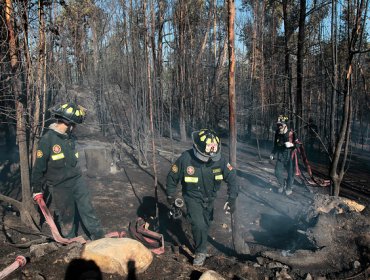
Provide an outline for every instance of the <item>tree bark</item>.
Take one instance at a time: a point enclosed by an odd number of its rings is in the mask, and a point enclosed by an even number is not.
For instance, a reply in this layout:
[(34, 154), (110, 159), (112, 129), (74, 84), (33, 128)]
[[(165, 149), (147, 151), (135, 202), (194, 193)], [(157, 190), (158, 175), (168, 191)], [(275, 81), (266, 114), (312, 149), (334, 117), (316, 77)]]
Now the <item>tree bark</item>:
[(31, 151), (32, 153), (32, 166), (36, 158), (36, 152), (38, 144), (38, 139), (37, 137), (39, 133), (39, 123), (41, 111), (41, 100), (45, 100), (45, 90), (44, 92), (46, 82), (44, 78), (45, 76), (44, 69), (45, 71), (46, 55), (46, 50), (45, 29), (44, 8), (43, 1), (39, 0), (38, 2), (39, 10), (39, 39), (38, 54), (37, 77), (37, 89), (34, 100), (34, 104), (35, 108), (33, 114), (33, 121), (31, 124), (32, 132), (31, 136), (33, 140), (33, 146)]
[(289, 101), (289, 110), (294, 113), (295, 109), (292, 93), (292, 77), (290, 61), (290, 53), (291, 51), (289, 45), (290, 40), (292, 33), (292, 27), (291, 23), (289, 19), (289, 13), (288, 15), (289, 5), (288, 0), (283, 0), (283, 12), (284, 28), (285, 60), (284, 66), (285, 78), (285, 90), (282, 102), (284, 104)]
[[(343, 115), (338, 138), (334, 151), (333, 160), (330, 167), (330, 176), (334, 184), (333, 195), (339, 196), (341, 183), (345, 172), (345, 168), (349, 151), (350, 135), (352, 116), (352, 90), (351, 79), (353, 72), (353, 60), (356, 53), (360, 52), (361, 45), (357, 46), (358, 42), (362, 40), (363, 31), (362, 18), (367, 16), (362, 14), (365, 6), (365, 1), (361, 0), (355, 8), (356, 14), (353, 27), (351, 32), (347, 32), (352, 35), (348, 39), (348, 46), (346, 68), (346, 77), (344, 83), (344, 90), (343, 111)], [(343, 145), (344, 147), (343, 157), (341, 158)]]
[(303, 74), (304, 69), (303, 65), (304, 59), (304, 52), (305, 30), (306, 8), (306, 0), (301, 0), (300, 3), (299, 27), (298, 35), (297, 54), (297, 81), (296, 102), (296, 106), (297, 110), (296, 113), (297, 117), (295, 122), (298, 135), (302, 135), (301, 129), (302, 125), (303, 111), (303, 80), (304, 72)]
[(235, 115), (236, 109), (235, 84), (235, 49), (234, 51), (235, 43), (234, 25), (235, 17), (235, 5), (234, 0), (228, 0), (228, 39), (229, 61), (228, 89), (229, 93), (229, 119), (230, 141), (230, 162), (236, 169), (236, 145), (237, 141), (236, 124), (236, 119)]
[(332, 0), (332, 16), (331, 31), (332, 63), (332, 81), (331, 100), (330, 123), (329, 146), (331, 154), (335, 148), (335, 141), (336, 137), (335, 128), (335, 119), (336, 113), (335, 115), (336, 110), (338, 83), (338, 60), (337, 37), (337, 0)]
[(11, 0), (6, 0), (5, 12), (6, 16), (5, 20), (8, 32), (8, 41), (11, 70), (11, 82), (14, 95), (16, 112), (16, 119), (17, 123), (16, 130), (17, 141), (19, 149), (22, 190), (22, 203), (20, 209), (18, 209), (20, 212), (22, 222), (29, 227), (36, 230), (37, 228), (34, 221), (38, 219), (38, 215), (34, 208), (34, 207), (31, 197), (31, 192), (29, 168), (28, 155), (28, 149), (26, 131), (26, 117), (25, 119), (26, 112), (24, 102), (25, 102), (25, 98), (22, 93), (21, 78), (20, 68), (18, 55), (17, 40), (14, 29), (14, 18), (13, 5)]

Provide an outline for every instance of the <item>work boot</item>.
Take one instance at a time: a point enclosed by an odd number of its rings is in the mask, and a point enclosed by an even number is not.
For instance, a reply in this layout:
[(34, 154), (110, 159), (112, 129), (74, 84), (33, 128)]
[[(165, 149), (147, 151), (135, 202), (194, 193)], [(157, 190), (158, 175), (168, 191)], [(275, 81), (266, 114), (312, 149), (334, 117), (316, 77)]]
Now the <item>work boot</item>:
[(284, 186), (280, 185), (280, 187), (278, 189), (278, 193), (283, 193), (284, 189)]
[(207, 255), (204, 253), (197, 253), (195, 256), (194, 260), (193, 261), (193, 265), (196, 266), (203, 266), (204, 263)]
[(287, 196), (291, 195), (292, 193), (292, 188), (287, 188), (285, 192)]

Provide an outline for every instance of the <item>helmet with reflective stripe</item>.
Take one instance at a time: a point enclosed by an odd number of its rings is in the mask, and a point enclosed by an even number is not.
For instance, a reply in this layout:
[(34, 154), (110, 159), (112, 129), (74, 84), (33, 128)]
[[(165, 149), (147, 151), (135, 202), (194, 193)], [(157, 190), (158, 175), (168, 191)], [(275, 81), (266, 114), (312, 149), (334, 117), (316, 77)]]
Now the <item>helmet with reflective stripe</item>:
[(192, 133), (193, 147), (194, 152), (196, 157), (201, 160), (205, 162), (211, 158), (214, 162), (220, 160), (221, 156), (221, 146), (220, 139), (214, 131), (210, 129), (202, 129)]
[(73, 103), (64, 103), (66, 104), (58, 105), (50, 109), (51, 113), (53, 114), (55, 118), (60, 119), (66, 120), (69, 123), (77, 124), (81, 124), (84, 120), (86, 114), (85, 109), (81, 106), (77, 105)]
[(276, 124), (279, 125), (287, 125), (287, 123), (289, 119), (288, 117), (283, 115), (279, 115), (278, 119)]

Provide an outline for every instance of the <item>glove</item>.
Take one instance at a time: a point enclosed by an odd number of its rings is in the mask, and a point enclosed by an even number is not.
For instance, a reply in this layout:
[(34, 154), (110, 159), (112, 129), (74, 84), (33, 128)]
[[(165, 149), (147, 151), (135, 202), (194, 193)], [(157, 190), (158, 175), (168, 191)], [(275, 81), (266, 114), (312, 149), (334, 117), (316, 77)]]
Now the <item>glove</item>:
[(285, 146), (286, 148), (290, 148), (294, 146), (294, 144), (290, 142), (285, 142)]
[(175, 198), (171, 196), (167, 196), (167, 201), (169, 206), (172, 207), (173, 206), (175, 202)]
[(270, 156), (270, 160), (273, 160), (274, 159), (274, 155), (272, 153)]
[(227, 213), (232, 213), (230, 214), (234, 213), (236, 207), (235, 206), (236, 198), (229, 198), (227, 202), (224, 205), (224, 209), (226, 212)]
[(43, 194), (41, 188), (39, 185), (34, 185), (32, 188), (32, 197), (34, 201), (35, 199), (35, 198), (41, 194), (42, 196)]
[(41, 192), (37, 192), (39, 193), (33, 193), (32, 196), (34, 201), (36, 201), (37, 198), (41, 196), (42, 197), (43, 197), (43, 193)]
[(297, 139), (294, 144), (296, 148), (299, 148), (301, 146), (301, 142)]

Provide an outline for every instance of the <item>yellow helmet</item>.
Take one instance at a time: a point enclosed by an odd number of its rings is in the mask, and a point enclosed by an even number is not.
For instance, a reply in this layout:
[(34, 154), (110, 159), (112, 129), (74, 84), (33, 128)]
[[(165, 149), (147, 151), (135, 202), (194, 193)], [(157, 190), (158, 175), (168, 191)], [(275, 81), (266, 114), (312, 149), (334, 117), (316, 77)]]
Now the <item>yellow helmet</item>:
[(82, 107), (73, 103), (64, 103), (66, 104), (58, 105), (50, 109), (51, 113), (53, 114), (55, 118), (60, 119), (66, 120), (69, 123), (77, 124), (81, 124), (84, 121), (86, 113), (85, 109)]
[(210, 157), (214, 161), (220, 160), (221, 156), (221, 143), (219, 138), (213, 130), (209, 129), (202, 129), (192, 133), (193, 147), (194, 152), (196, 157), (203, 161), (207, 161)]
[(276, 124), (279, 125), (287, 125), (289, 119), (288, 116), (283, 115), (279, 115), (278, 119)]

